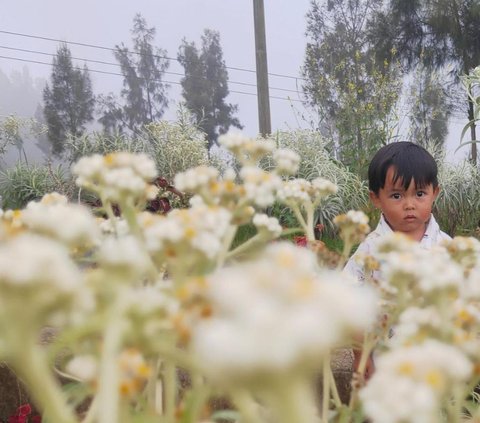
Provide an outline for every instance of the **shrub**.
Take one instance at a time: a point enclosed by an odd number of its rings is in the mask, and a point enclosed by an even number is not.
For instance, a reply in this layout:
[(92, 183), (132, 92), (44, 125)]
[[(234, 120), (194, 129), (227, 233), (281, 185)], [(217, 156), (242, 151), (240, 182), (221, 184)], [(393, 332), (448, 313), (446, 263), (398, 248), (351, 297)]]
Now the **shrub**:
[(46, 193), (55, 191), (72, 198), (76, 190), (72, 180), (62, 166), (50, 166), (28, 165), (19, 161), (16, 165), (8, 169), (0, 174), (0, 194), (2, 198), (2, 208), (7, 209), (16, 209), (24, 207), (29, 201), (38, 200)]
[[(317, 211), (317, 223), (322, 224), (326, 232), (330, 235), (336, 230), (332, 219), (337, 215), (352, 209), (365, 209), (368, 204), (368, 190), (366, 182), (362, 180), (355, 174), (335, 159), (328, 150), (328, 143), (318, 132), (310, 130), (297, 130), (295, 131), (279, 131), (272, 136), (279, 148), (286, 148), (294, 151), (301, 157), (299, 170), (295, 176), (309, 181), (317, 177), (321, 177), (330, 180), (338, 186), (338, 192), (325, 200)], [(295, 221), (289, 210), (285, 207), (277, 206), (271, 210), (283, 223), (288, 225)], [(264, 168), (269, 169), (273, 167), (272, 159), (266, 159), (261, 163)]]

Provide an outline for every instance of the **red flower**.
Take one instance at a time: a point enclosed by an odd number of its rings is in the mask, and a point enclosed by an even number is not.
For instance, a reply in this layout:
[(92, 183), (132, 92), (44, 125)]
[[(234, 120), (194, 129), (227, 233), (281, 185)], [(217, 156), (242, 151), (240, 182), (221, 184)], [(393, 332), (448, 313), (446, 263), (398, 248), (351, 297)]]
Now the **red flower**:
[(17, 408), (16, 415), (21, 416), (27, 416), (31, 414), (32, 410), (30, 404), (27, 403), (22, 405)]
[(8, 423), (27, 423), (27, 420), (28, 416), (24, 415), (13, 415), (8, 418)]
[(307, 240), (306, 236), (295, 236), (293, 239), (296, 245), (304, 247), (308, 246), (307, 245)]

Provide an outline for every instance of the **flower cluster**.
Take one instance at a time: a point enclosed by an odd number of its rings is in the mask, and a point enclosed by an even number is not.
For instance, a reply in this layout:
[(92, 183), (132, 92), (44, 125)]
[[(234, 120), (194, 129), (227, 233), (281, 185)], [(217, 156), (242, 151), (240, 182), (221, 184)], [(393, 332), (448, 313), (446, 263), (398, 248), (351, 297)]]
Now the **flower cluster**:
[(335, 217), (334, 222), (338, 227), (340, 232), (340, 235), (346, 244), (353, 245), (359, 243), (365, 239), (366, 235), (370, 232), (370, 228), (368, 224), (369, 220), (367, 216), (363, 212), (350, 210), (346, 214), (340, 215)]
[(196, 355), (203, 364), (205, 371), (218, 381), (255, 383), (258, 379), (301, 368), (318, 368), (327, 352), (335, 345), (340, 344), (347, 339), (347, 334), (368, 328), (376, 316), (376, 298), (368, 289), (360, 289), (332, 272), (321, 270), (317, 267), (315, 255), (311, 251), (286, 243), (277, 243), (267, 248), (262, 256), (254, 262), (218, 271), (207, 278), (207, 297), (211, 301), (212, 315), (194, 325), (193, 348)]
[(434, 340), (430, 340), (418, 345), (396, 349), (378, 358), (376, 372), (365, 388), (360, 393), (367, 414), (373, 422), (392, 423), (410, 422), (435, 423), (441, 421), (440, 408), (442, 401), (449, 401), (451, 396), (455, 396), (456, 392), (452, 388), (466, 382), (473, 369), (472, 365), (465, 355), (452, 346)]
[(95, 155), (88, 157), (83, 157), (73, 166), (72, 171), (77, 177), (76, 181), (77, 185), (99, 194), (102, 200), (120, 204), (130, 201), (136, 202), (155, 198), (159, 189), (150, 184), (157, 174), (154, 162), (144, 154), (139, 154), (135, 155), (127, 153), (112, 153), (105, 156)]
[(220, 136), (218, 140), (219, 144), (231, 152), (243, 166), (247, 166), (254, 165), (263, 157), (271, 153), (275, 150), (275, 144), (273, 140), (267, 139), (259, 140), (246, 137), (241, 134), (229, 134)]

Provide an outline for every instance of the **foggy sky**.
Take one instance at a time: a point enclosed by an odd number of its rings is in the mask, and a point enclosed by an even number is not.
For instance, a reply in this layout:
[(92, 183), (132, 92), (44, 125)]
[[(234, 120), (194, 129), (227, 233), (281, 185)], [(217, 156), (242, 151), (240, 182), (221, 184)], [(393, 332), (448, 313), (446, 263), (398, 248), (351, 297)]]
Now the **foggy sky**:
[[(134, 14), (141, 13), (148, 25), (156, 27), (155, 45), (165, 49), (169, 57), (175, 58), (183, 37), (200, 45), (200, 38), (205, 28), (219, 31), (224, 57), (229, 73), (229, 88), (231, 93), (227, 101), (239, 106), (238, 118), (245, 127), (244, 132), (252, 137), (258, 133), (257, 100), (255, 96), (232, 92), (238, 91), (256, 94), (256, 88), (240, 84), (255, 84), (255, 53), (253, 23), (253, 0), (9, 0), (1, 3), (0, 30), (101, 46), (112, 48), (122, 42), (131, 47), (131, 30)], [(290, 78), (269, 75), (270, 97), (290, 97), (292, 101), (270, 98), (272, 130), (310, 127), (311, 115), (299, 103), (301, 86), (300, 70), (304, 57), (306, 41), (305, 33), (306, 21), (305, 16), (309, 8), (310, 0), (264, 0), (265, 8), (268, 65), (270, 73), (286, 75)], [(52, 54), (56, 52), (59, 43), (49, 41), (0, 33), (0, 46), (18, 48)], [(0, 70), (8, 74), (13, 69), (20, 70), (27, 65), (32, 78), (42, 77), (48, 80), (52, 66), (28, 63), (0, 58)], [(112, 92), (119, 95), (123, 77), (90, 72), (95, 94)], [(69, 45), (73, 57), (117, 63), (112, 53), (101, 49)], [(465, 155), (467, 148), (453, 156), (453, 151), (458, 145), (463, 124), (450, 125), (447, 147), (450, 159), (457, 160)], [(52, 57), (45, 54), (21, 52), (0, 48), (0, 55), (24, 59), (52, 63)], [(173, 83), (168, 93), (171, 105), (163, 118), (175, 120), (176, 104), (181, 101), (180, 86)], [(87, 62), (88, 69), (107, 72), (120, 73), (119, 67)], [(172, 59), (168, 72), (183, 73), (183, 68), (179, 63)], [(181, 76), (166, 74), (165, 80), (178, 83)], [(231, 69), (232, 67), (246, 69), (250, 72)], [(403, 119), (400, 126), (405, 126), (407, 119)], [(293, 91), (280, 91), (273, 88), (280, 88)], [(78, 64), (83, 65), (83, 61), (73, 60)]]
[[(139, 12), (147, 20), (147, 24), (156, 28), (156, 45), (166, 50), (169, 57), (175, 58), (183, 37), (200, 45), (200, 38), (205, 28), (219, 31), (226, 66), (245, 69), (251, 72), (229, 69), (229, 90), (256, 94), (256, 88), (242, 84), (255, 84), (255, 52), (253, 26), (253, 0), (96, 0), (17, 0), (2, 2), (2, 13), (0, 17), (0, 30), (114, 48), (116, 44), (124, 43), (131, 47), (131, 29), (134, 15)], [(269, 72), (299, 77), (305, 49), (305, 15), (309, 7), (309, 0), (265, 0), (265, 8)], [(292, 129), (308, 126), (297, 116), (305, 112), (300, 102), (282, 100), (271, 98), (272, 129)], [(238, 117), (245, 127), (244, 131), (250, 135), (258, 133), (257, 100), (255, 96), (232, 92), (226, 101), (239, 105)], [(12, 47), (54, 54), (59, 44), (49, 41), (0, 33), (0, 46)], [(299, 100), (300, 79), (270, 76), (270, 96)], [(90, 72), (95, 93), (119, 93), (122, 81), (121, 76), (107, 75)], [(32, 77), (50, 77), (51, 66), (28, 63), (0, 58), (0, 69), (6, 72), (28, 66)], [(69, 45), (73, 57), (112, 62), (116, 63), (112, 53), (104, 50), (73, 45)], [(0, 55), (50, 63), (52, 56), (16, 51), (0, 48)], [(176, 104), (181, 100), (180, 87), (173, 83), (168, 93), (171, 105), (164, 118), (175, 119)], [(89, 69), (116, 73), (120, 73), (118, 67), (87, 62)], [(184, 68), (173, 59), (168, 71), (182, 74)], [(166, 74), (165, 81), (179, 82), (181, 76)], [(273, 88), (280, 88), (293, 91), (280, 91)], [(73, 60), (82, 66), (84, 62)]]

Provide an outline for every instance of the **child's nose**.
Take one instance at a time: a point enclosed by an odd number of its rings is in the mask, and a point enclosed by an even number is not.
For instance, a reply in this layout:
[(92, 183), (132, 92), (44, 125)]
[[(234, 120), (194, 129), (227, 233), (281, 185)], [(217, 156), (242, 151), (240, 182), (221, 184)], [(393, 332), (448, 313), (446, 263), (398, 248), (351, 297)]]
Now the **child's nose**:
[(414, 201), (411, 199), (407, 198), (404, 204), (404, 209), (407, 210), (413, 210), (415, 208)]

